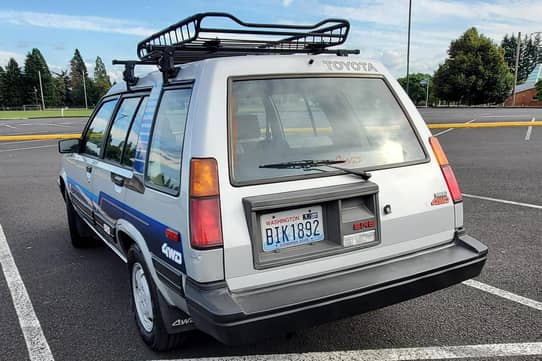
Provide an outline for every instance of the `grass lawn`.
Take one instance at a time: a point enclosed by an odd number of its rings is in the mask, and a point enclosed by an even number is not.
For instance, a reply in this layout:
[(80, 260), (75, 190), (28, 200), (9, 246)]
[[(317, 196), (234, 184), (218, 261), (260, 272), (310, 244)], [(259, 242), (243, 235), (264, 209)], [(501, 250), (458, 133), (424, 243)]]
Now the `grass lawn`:
[[(0, 111), (0, 119), (27, 118), (53, 117), (61, 117), (61, 109), (47, 109), (43, 111), (39, 110), (33, 110), (21, 111), (23, 110), (15, 111)], [(68, 109), (64, 110), (64, 117), (85, 116), (89, 116), (93, 109), (73, 109)]]

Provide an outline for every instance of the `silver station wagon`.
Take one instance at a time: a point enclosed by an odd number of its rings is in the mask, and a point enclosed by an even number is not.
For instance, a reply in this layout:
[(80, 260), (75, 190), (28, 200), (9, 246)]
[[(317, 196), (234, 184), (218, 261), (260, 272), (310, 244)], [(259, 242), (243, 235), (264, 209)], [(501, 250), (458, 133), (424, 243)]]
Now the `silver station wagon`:
[[(128, 265), (135, 320), (141, 337), (153, 350), (166, 350), (180, 345), (190, 330), (199, 329), (228, 344), (241, 344), (373, 310), (438, 290), (479, 275), (487, 258), (487, 247), (464, 232), (462, 194), (443, 150), (404, 91), (381, 64), (359, 57), (357, 50), (337, 49), (348, 38), (349, 22), (333, 18), (308, 26), (246, 23), (226, 13), (196, 14), (140, 42), (137, 50), (139, 61), (113, 61), (124, 66), (124, 81), (112, 87), (93, 112), (80, 139), (65, 139), (58, 143), (62, 156), (59, 183), (66, 205), (71, 239), (74, 247), (88, 247), (101, 239)], [(137, 78), (134, 68), (148, 64), (157, 66), (159, 70)]]

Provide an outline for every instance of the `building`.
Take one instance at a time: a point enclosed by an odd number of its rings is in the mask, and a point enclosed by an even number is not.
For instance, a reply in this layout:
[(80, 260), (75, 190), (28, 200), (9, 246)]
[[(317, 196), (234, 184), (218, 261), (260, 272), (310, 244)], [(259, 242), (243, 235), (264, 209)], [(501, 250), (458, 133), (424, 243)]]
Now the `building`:
[[(530, 74), (527, 79), (526, 82), (516, 87), (516, 95), (515, 106), (542, 106), (542, 102), (535, 100), (536, 93), (536, 89), (535, 84), (540, 80), (542, 80), (542, 64), (538, 64)], [(509, 96), (505, 102), (505, 106), (513, 106), (513, 96)]]

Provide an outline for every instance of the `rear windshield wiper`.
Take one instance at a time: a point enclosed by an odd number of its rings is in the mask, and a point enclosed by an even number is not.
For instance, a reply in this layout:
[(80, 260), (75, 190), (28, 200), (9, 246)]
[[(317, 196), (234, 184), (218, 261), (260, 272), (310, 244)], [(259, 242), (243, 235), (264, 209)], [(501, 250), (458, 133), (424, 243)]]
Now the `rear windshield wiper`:
[(322, 170), (317, 168), (323, 166), (343, 171), (347, 173), (359, 176), (364, 180), (368, 180), (371, 176), (371, 174), (362, 170), (357, 170), (339, 167), (335, 166), (335, 164), (340, 164), (346, 162), (343, 160), (297, 160), (299, 161), (294, 161), (278, 163), (263, 164), (258, 167), (261, 168), (289, 169), (302, 169), (307, 171), (312, 170)]

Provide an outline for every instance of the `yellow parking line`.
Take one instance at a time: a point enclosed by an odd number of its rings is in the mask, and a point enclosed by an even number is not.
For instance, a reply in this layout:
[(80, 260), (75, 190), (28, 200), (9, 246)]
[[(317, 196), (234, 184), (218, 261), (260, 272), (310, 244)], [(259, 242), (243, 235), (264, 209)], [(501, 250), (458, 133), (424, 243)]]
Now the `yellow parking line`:
[(82, 135), (79, 133), (72, 133), (68, 134), (39, 134), (17, 135), (0, 135), (0, 141), (14, 141), (35, 140), (49, 140), (74, 138), (78, 138)]
[[(479, 128), (502, 127), (519, 127), (538, 126), (542, 126), (542, 121), (509, 121), (507, 122), (484, 122), (462, 123), (438, 123), (428, 124), (429, 129), (469, 128)], [(12, 141), (35, 140), (49, 140), (73, 138), (78, 138), (82, 135), (78, 133), (70, 133), (68, 134), (39, 134), (17, 135), (0, 135), (0, 141)], [(287, 129), (287, 132), (304, 132), (310, 130), (312, 131), (312, 128), (300, 128), (298, 129)], [(329, 132), (331, 128), (317, 128), (317, 131), (324, 132)]]
[(428, 124), (429, 129), (438, 129), (461, 128), (479, 128), (502, 127), (515, 127), (538, 126), (542, 126), (542, 121), (534, 121), (536, 122), (528, 121), (511, 121), (507, 122), (485, 122), (463, 123), (448, 123)]

